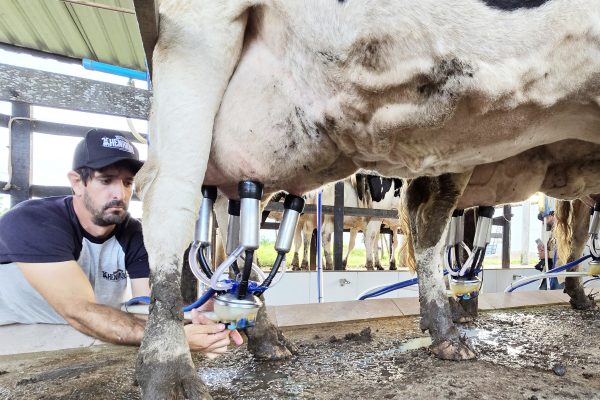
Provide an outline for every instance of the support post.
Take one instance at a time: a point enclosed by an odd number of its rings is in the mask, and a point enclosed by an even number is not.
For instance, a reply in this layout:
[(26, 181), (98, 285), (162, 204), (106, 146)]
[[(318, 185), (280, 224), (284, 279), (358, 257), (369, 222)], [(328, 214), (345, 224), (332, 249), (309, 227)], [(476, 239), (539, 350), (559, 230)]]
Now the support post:
[(317, 257), (316, 253), (317, 253), (316, 249), (318, 237), (317, 236), (317, 231), (315, 228), (312, 233), (312, 236), (310, 244), (309, 259), (309, 271), (315, 271), (316, 269), (316, 257)]
[(510, 228), (511, 224), (510, 221), (512, 216), (511, 211), (511, 206), (506, 204), (503, 208), (504, 223), (503, 227), (502, 240), (502, 268), (506, 269), (510, 268)]
[(522, 208), (523, 217), (522, 218), (522, 236), (520, 264), (523, 265), (529, 265), (529, 258), (528, 260), (529, 253), (529, 247), (530, 215), (530, 202), (524, 202)]
[(344, 270), (343, 261), (343, 253), (344, 209), (344, 185), (343, 180), (335, 184), (334, 213), (334, 236), (333, 240), (334, 270)]
[(30, 198), (31, 169), (32, 151), (32, 145), (31, 122), (27, 119), (31, 118), (31, 109), (29, 104), (20, 102), (12, 102), (12, 118), (25, 118), (23, 119), (13, 119), (10, 132), (10, 154), (12, 170), (11, 179), (11, 207)]

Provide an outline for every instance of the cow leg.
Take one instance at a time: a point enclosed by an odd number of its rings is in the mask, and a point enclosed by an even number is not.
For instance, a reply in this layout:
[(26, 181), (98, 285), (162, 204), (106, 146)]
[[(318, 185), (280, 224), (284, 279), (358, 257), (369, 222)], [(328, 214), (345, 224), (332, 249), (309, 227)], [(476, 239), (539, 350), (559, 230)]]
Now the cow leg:
[(381, 264), (381, 258), (383, 258), (384, 254), (383, 255), (383, 250), (380, 251), (381, 238), (381, 234), (377, 233), (375, 237), (374, 243), (374, 247), (373, 251), (374, 255), (374, 266), (376, 270), (383, 270), (383, 268)]
[(398, 243), (398, 238), (397, 229), (393, 227), (392, 228), (392, 233), (390, 236), (391, 245), (390, 252), (390, 259), (389, 270), (397, 270), (396, 263), (396, 254)]
[(447, 295), (443, 281), (443, 276), (439, 268), (441, 264), (440, 256), (444, 241), (444, 232), (447, 227), (452, 212), (470, 177), (470, 173), (456, 175), (447, 174), (434, 178), (417, 178), (410, 182), (406, 189), (405, 202), (411, 224), (411, 229), (415, 251), (416, 267), (419, 280), (419, 297), (421, 309), (421, 328), (429, 330), (432, 340), (431, 350), (438, 358), (453, 360), (473, 359), (477, 355), (460, 336), (458, 330), (453, 324)]
[(313, 226), (307, 222), (304, 227), (302, 232), (303, 238), (303, 254), (301, 266), (301, 270), (309, 270), (309, 254), (311, 245)]
[(210, 398), (207, 388), (197, 376), (191, 357), (183, 327), (182, 297), (179, 288), (183, 253), (191, 241), (201, 199), (201, 186), (204, 180), (211, 144), (214, 120), (227, 85), (240, 55), (246, 23), (245, 13), (253, 4), (229, 1), (209, 4), (202, 7), (182, 6), (178, 1), (161, 4), (160, 31), (153, 58), (153, 72), (154, 94), (150, 125), (150, 143), (148, 159), (136, 178), (136, 186), (143, 200), (143, 226), (151, 273), (152, 301), (143, 339), (139, 351), (136, 369), (137, 378), (144, 399), (168, 399), (185, 397), (191, 399)]
[(342, 264), (344, 268), (345, 269), (346, 269), (348, 260), (350, 255), (354, 248), (356, 243), (356, 239), (358, 232), (359, 231), (355, 228), (351, 228), (347, 252), (343, 260)]
[[(556, 219), (554, 234), (557, 241), (560, 266), (573, 261), (582, 255), (588, 237), (589, 211), (588, 207), (580, 200), (562, 201), (558, 202), (555, 215)], [(573, 309), (586, 310), (595, 308), (596, 304), (593, 298), (586, 296), (581, 281), (580, 277), (566, 277), (564, 292), (570, 296), (570, 303)], [(579, 271), (579, 265), (574, 268), (570, 271)]]
[(331, 241), (333, 232), (333, 223), (332, 218), (326, 217), (322, 227), (322, 244), (323, 252), (325, 260), (325, 270), (333, 270), (333, 262)]
[(376, 247), (377, 232), (376, 227), (379, 221), (370, 221), (367, 225), (364, 233), (364, 237), (366, 258), (366, 264), (365, 266), (367, 270), (374, 270), (374, 251)]
[(297, 271), (300, 270), (299, 254), (299, 250), (302, 245), (302, 237), (303, 223), (299, 220), (298, 224), (295, 230), (293, 243), (294, 251), (293, 257), (292, 261), (290, 265), (293, 271)]
[(246, 334), (248, 338), (248, 350), (253, 354), (256, 359), (263, 360), (282, 360), (290, 357), (297, 352), (297, 348), (289, 341), (285, 337), (281, 331), (270, 319), (264, 305), (260, 307), (254, 327), (246, 329)]

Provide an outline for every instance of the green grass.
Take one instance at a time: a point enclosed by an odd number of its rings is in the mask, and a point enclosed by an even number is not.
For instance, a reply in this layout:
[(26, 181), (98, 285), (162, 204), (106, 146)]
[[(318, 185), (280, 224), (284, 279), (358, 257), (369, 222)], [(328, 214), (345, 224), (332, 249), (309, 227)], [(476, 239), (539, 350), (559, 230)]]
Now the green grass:
[[(270, 270), (276, 258), (276, 252), (274, 248), (274, 243), (268, 240), (262, 239), (257, 253), (259, 262), (263, 270)], [(352, 270), (365, 270), (365, 248), (355, 248), (349, 257), (347, 269)], [(491, 267), (497, 267), (501, 266), (501, 257), (498, 255), (487, 256), (484, 262), (484, 266)], [(387, 270), (389, 263), (389, 258), (387, 252), (381, 260), (382, 266)], [(516, 266), (520, 266), (520, 260), (515, 253), (511, 259), (511, 265)], [(286, 265), (290, 266), (293, 256), (293, 249), (287, 254), (286, 261)], [(529, 265), (534, 265), (538, 260), (534, 257), (530, 257), (529, 261)], [(300, 249), (300, 263), (302, 260), (302, 249)], [(347, 245), (344, 245), (344, 256), (347, 250)]]
[[(277, 255), (274, 247), (274, 243), (264, 239), (260, 241), (260, 246), (257, 252), (258, 259), (262, 269), (269, 270), (273, 264)], [(354, 270), (364, 270), (366, 253), (364, 248), (355, 248), (350, 255), (348, 262), (347, 269)], [(389, 262), (389, 258), (387, 252), (381, 259), (382, 266), (387, 269)], [(293, 249), (287, 254), (286, 261), (286, 265), (290, 266), (293, 256)], [(302, 261), (302, 247), (299, 254), (300, 262)], [(348, 247), (344, 244), (344, 256), (346, 253)]]

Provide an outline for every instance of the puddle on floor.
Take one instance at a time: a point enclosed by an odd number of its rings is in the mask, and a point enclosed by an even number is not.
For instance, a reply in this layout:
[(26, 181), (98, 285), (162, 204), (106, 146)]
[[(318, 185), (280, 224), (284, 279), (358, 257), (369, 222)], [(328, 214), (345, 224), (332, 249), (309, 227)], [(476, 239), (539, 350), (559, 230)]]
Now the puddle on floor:
[(422, 348), (426, 348), (430, 346), (432, 342), (430, 335), (426, 337), (420, 337), (409, 340), (401, 344), (398, 350), (400, 352), (405, 352)]

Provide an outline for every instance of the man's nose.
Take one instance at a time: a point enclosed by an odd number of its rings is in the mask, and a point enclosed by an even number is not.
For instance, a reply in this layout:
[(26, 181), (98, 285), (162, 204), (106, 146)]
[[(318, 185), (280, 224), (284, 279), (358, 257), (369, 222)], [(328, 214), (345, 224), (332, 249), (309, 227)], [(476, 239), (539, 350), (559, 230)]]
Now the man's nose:
[(124, 183), (120, 181), (119, 181), (114, 184), (112, 193), (113, 199), (117, 199), (121, 200), (125, 197), (126, 193), (126, 187)]

